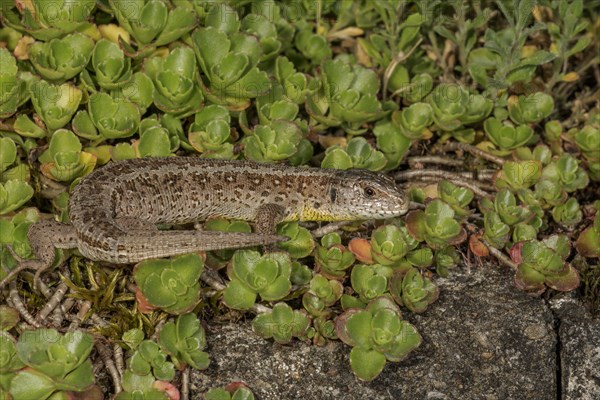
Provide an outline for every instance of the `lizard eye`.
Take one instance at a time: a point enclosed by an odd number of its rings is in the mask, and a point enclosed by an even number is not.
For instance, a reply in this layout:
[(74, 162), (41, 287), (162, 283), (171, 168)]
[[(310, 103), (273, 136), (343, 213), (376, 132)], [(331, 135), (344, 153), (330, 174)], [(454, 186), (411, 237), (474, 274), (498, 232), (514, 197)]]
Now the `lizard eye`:
[(371, 197), (375, 194), (375, 190), (371, 187), (367, 186), (364, 190), (364, 193), (366, 197)]

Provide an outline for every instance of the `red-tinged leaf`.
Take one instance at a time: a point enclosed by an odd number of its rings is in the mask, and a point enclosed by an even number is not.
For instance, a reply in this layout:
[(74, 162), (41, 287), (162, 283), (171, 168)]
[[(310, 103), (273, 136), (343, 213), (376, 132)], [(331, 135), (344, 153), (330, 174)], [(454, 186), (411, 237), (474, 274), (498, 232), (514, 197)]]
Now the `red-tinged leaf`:
[(167, 381), (162, 381), (158, 380), (153, 383), (153, 387), (158, 390), (166, 393), (169, 399), (170, 400), (180, 400), (180, 393), (178, 389), (171, 383)]
[(69, 400), (103, 400), (104, 396), (102, 391), (97, 385), (92, 385), (85, 390), (80, 392), (66, 392), (67, 398)]
[(577, 288), (580, 283), (580, 279), (579, 274), (570, 264), (566, 264), (567, 270), (566, 274), (559, 276), (546, 278), (546, 284), (553, 289), (564, 292), (573, 290)]
[(226, 387), (225, 385), (225, 390), (231, 394), (232, 394), (237, 390), (240, 388), (244, 388), (249, 389), (248, 385), (246, 383), (239, 381), (229, 383)]
[(453, 245), (457, 245), (463, 242), (467, 239), (467, 234), (465, 229), (461, 227), (461, 229), (460, 233), (449, 240), (447, 242), (448, 244)]
[(355, 255), (356, 259), (363, 263), (370, 265), (374, 263), (371, 253), (372, 246), (369, 240), (362, 238), (353, 238), (348, 245), (348, 249)]
[(522, 264), (518, 268), (514, 278), (515, 283), (518, 288), (531, 294), (537, 296), (542, 294), (546, 290), (545, 281), (545, 276), (532, 268), (528, 267), (527, 264)]
[(407, 228), (410, 235), (414, 238), (419, 241), (424, 241), (425, 225), (425, 212), (421, 210), (414, 210), (407, 215), (406, 220)]
[(151, 305), (150, 303), (139, 288), (137, 288), (135, 295), (137, 303), (138, 310), (142, 313), (150, 313), (157, 309), (157, 308)]
[(592, 225), (581, 233), (576, 242), (575, 246), (579, 254), (585, 257), (592, 258), (600, 258), (600, 237)]
[(489, 256), (489, 250), (487, 246), (481, 241), (482, 233), (477, 233), (470, 235), (469, 240), (469, 247), (472, 253), (479, 257), (485, 257)]
[(522, 249), (524, 242), (519, 242), (515, 244), (514, 244), (509, 251), (510, 256), (512, 261), (517, 264), (521, 264), (523, 262), (522, 255)]

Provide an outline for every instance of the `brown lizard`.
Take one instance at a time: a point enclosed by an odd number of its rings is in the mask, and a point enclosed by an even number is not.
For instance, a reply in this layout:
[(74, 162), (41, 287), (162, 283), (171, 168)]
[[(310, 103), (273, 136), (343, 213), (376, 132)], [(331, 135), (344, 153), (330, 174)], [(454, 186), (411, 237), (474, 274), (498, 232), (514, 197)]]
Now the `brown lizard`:
[[(278, 222), (295, 220), (326, 221), (359, 220), (388, 218), (402, 215), (407, 212), (409, 203), (404, 192), (400, 190), (393, 180), (383, 175), (363, 170), (332, 170), (238, 161), (211, 160), (192, 157), (136, 159), (112, 163), (89, 174), (74, 189), (69, 202), (70, 225), (51, 220), (44, 220), (31, 226), (28, 237), (37, 260), (24, 261), (22, 267), (37, 270), (36, 276), (51, 265), (55, 256), (55, 249), (78, 249), (82, 255), (92, 260), (123, 264), (193, 252), (273, 244), (288, 239), (274, 234)], [(189, 230), (158, 230), (157, 224), (181, 225), (217, 217), (254, 221), (256, 233), (236, 233)]]

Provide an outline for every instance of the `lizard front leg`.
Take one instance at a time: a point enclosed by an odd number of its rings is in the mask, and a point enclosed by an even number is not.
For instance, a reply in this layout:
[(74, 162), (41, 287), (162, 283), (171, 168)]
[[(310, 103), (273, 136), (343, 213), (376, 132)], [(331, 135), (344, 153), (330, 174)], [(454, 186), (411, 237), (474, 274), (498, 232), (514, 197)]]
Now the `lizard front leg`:
[[(268, 203), (259, 207), (255, 220), (255, 232), (263, 234), (275, 234), (277, 224), (283, 220), (285, 216), (285, 207), (272, 203)], [(276, 250), (276, 244), (270, 244), (268, 245), (263, 245), (263, 251), (268, 252), (272, 252)]]
[(54, 260), (56, 248), (63, 249), (72, 249), (78, 247), (77, 236), (74, 228), (70, 225), (61, 223), (51, 219), (47, 219), (34, 224), (29, 228), (28, 237), (33, 253), (37, 256), (37, 260), (23, 260), (12, 252), (20, 265), (9, 273), (0, 283), (0, 289), (20, 272), (27, 269), (35, 270), (34, 283), (34, 290), (37, 286), (37, 283), (41, 273), (49, 268)]

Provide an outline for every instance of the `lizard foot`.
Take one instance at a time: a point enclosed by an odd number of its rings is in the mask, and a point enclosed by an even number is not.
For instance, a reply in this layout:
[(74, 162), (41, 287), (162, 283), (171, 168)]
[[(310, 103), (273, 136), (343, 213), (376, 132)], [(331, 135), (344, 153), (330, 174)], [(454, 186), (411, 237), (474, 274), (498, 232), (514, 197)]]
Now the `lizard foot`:
[(25, 270), (34, 270), (35, 272), (33, 284), (33, 288), (36, 292), (38, 290), (38, 286), (41, 273), (48, 269), (49, 265), (41, 261), (37, 260), (26, 260), (19, 256), (14, 250), (11, 245), (7, 245), (8, 250), (14, 259), (18, 262), (19, 266), (9, 272), (7, 276), (3, 278), (0, 282), (0, 290), (7, 284), (16, 276), (21, 272)]

